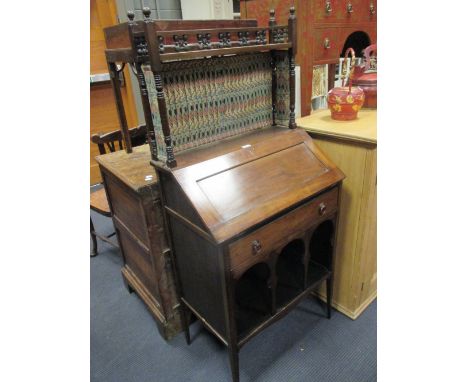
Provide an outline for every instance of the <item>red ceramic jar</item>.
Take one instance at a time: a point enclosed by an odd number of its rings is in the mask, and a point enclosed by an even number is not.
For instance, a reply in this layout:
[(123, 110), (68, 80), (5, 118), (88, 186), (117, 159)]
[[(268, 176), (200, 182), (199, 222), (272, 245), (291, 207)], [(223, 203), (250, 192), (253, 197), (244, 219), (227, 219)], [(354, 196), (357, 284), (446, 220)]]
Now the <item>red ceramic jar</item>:
[(365, 96), (365, 100), (362, 108), (377, 108), (377, 71), (376, 64), (371, 64), (371, 57), (376, 59), (377, 53), (377, 48), (376, 43), (367, 47), (364, 51), (364, 60), (365, 64), (360, 66), (355, 67), (353, 79), (353, 84), (363, 89)]
[[(351, 62), (349, 80), (349, 86), (336, 87), (330, 90), (327, 97), (328, 106), (331, 112), (332, 119), (345, 121), (357, 119), (357, 112), (361, 109), (365, 99), (364, 91), (359, 87), (352, 87), (352, 83), (355, 59), (354, 49), (348, 48), (345, 54), (345, 59), (350, 52), (352, 57)], [(344, 84), (344, 77), (343, 82)]]

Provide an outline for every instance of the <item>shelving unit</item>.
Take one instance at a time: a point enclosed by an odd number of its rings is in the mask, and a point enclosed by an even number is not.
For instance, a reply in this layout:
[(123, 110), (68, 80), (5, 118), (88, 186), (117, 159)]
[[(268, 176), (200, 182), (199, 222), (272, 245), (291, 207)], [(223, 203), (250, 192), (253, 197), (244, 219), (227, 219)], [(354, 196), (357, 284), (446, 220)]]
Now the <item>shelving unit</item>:
[(250, 268), (237, 280), (235, 288), (236, 314), (235, 313), (240, 346), (257, 333), (277, 320), (283, 311), (288, 309), (298, 303), (304, 295), (312, 293), (317, 286), (332, 276), (333, 243), (334, 235), (335, 216), (332, 217), (313, 227), (300, 238), (292, 240), (277, 253), (272, 253), (269, 261), (257, 263)]

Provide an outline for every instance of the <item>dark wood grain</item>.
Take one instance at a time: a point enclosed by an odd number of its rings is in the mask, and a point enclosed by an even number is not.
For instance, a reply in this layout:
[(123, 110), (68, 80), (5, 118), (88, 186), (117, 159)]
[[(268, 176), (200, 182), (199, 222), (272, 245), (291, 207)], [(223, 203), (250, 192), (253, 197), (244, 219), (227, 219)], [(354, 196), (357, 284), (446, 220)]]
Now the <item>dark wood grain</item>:
[[(315, 198), (311, 201), (273, 221), (272, 222), (245, 236), (241, 239), (229, 245), (230, 266), (235, 277), (237, 277), (254, 264), (260, 261), (264, 261), (275, 248), (281, 248), (303, 232), (310, 228), (311, 223), (315, 224), (335, 213), (338, 206), (338, 192), (337, 187)], [(252, 252), (252, 243), (256, 241), (259, 241), (261, 248), (259, 252)], [(323, 202), (326, 206), (326, 212), (320, 213), (319, 207)]]
[[(236, 150), (196, 164), (179, 169), (175, 167), (173, 174), (182, 189), (200, 215), (204, 223), (211, 231), (215, 239), (220, 243), (240, 234), (249, 228), (295, 204), (331, 185), (339, 182), (343, 177), (341, 171), (326, 158), (305, 132), (295, 129), (271, 137), (270, 139), (252, 144), (245, 140), (250, 147), (243, 148), (238, 146)], [(207, 194), (204, 188), (204, 182), (216, 174), (216, 187)], [(268, 189), (268, 201), (264, 200), (264, 193), (251, 191), (252, 183), (266, 182), (258, 189)], [(307, 166), (306, 171), (292, 170), (302, 165)], [(321, 171), (314, 170), (315, 166), (323, 167)], [(216, 198), (221, 198), (219, 204)], [(224, 202), (227, 206), (222, 208)]]
[[(247, 19), (245, 20), (155, 20), (155, 26), (157, 31), (178, 30), (192, 30), (204, 28), (240, 28), (257, 27), (257, 21), (253, 19)], [(127, 23), (122, 23), (105, 29), (104, 30), (106, 44), (109, 49), (124, 48), (130, 48), (131, 44), (129, 36)], [(143, 32), (143, 21), (137, 21), (135, 32)]]

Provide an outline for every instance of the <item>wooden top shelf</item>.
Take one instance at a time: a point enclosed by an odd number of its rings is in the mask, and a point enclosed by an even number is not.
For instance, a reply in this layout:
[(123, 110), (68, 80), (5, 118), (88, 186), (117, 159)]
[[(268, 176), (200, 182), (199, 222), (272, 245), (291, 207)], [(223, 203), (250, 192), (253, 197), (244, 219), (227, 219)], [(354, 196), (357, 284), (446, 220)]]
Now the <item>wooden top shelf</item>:
[(338, 138), (356, 142), (360, 142), (372, 144), (377, 144), (377, 110), (373, 109), (361, 109), (358, 114), (358, 119), (351, 121), (339, 121), (331, 119), (330, 111), (327, 109), (315, 111), (310, 115), (296, 120), (297, 126), (316, 135), (327, 137)]

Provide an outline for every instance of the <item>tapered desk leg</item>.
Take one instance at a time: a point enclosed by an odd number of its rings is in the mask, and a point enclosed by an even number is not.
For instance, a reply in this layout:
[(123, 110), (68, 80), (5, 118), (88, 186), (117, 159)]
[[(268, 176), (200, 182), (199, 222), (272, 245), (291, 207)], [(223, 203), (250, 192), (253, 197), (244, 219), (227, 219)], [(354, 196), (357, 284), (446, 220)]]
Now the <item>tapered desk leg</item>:
[(239, 351), (237, 347), (238, 346), (229, 346), (228, 349), (230, 362), (232, 378), (232, 382), (239, 382)]
[(329, 320), (331, 317), (331, 305), (333, 293), (333, 279), (331, 276), (326, 280), (327, 300), (327, 316)]
[(183, 302), (181, 302), (181, 305), (182, 323), (185, 335), (185, 337), (187, 345), (191, 345), (190, 330), (190, 312)]

